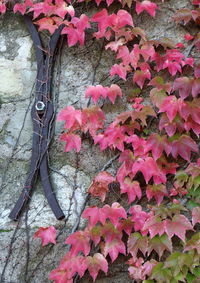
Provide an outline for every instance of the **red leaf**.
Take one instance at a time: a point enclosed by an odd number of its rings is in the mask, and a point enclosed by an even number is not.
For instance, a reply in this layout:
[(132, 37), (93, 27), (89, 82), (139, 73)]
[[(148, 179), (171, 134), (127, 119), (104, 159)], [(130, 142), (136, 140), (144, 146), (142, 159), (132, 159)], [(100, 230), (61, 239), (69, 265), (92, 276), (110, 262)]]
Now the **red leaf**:
[(132, 17), (126, 10), (122, 10), (122, 9), (118, 11), (117, 14), (117, 27), (118, 29), (123, 27), (127, 25), (132, 26), (134, 26)]
[(102, 85), (98, 85), (96, 86), (89, 86), (86, 91), (85, 97), (88, 98), (88, 97), (92, 97), (93, 100), (95, 104), (96, 104), (98, 100), (100, 97), (101, 95), (104, 99), (107, 95), (108, 88), (106, 87), (100, 86)]
[(91, 106), (93, 107), (83, 109), (82, 112), (82, 128), (85, 133), (88, 131), (92, 136), (95, 135), (97, 130), (103, 128), (105, 117), (104, 113), (103, 112), (100, 108), (96, 106)]
[(156, 184), (152, 185), (148, 185), (146, 190), (146, 194), (149, 201), (150, 200), (154, 197), (158, 205), (160, 205), (164, 197), (168, 195), (166, 188), (163, 184), (155, 185)]
[(137, 231), (141, 231), (142, 233), (142, 234), (146, 235), (147, 233), (147, 231), (144, 231), (143, 226), (144, 228), (144, 224), (149, 217), (149, 214), (144, 211), (142, 211), (142, 207), (139, 205), (135, 205), (131, 207), (130, 210), (129, 210), (132, 215), (131, 218), (134, 223), (134, 230)]
[(190, 78), (186, 77), (180, 77), (182, 78), (177, 78), (174, 82), (173, 86), (173, 90), (179, 90), (179, 93), (182, 99), (184, 99), (189, 96), (192, 90), (192, 80)]
[(35, 25), (36, 23), (39, 27), (39, 31), (44, 30), (48, 30), (52, 35), (58, 27), (57, 23), (56, 25), (53, 19), (49, 17), (45, 17), (45, 18), (40, 19), (36, 21), (35, 20)]
[(42, 241), (42, 246), (44, 246), (50, 243), (56, 244), (56, 228), (55, 230), (54, 226), (50, 226), (45, 228), (44, 227), (40, 227), (38, 231), (34, 233), (34, 239), (36, 238), (40, 238)]
[(111, 207), (109, 205), (105, 205), (104, 207), (100, 209), (102, 214), (103, 214), (107, 217), (105, 218), (109, 218), (111, 222), (115, 226), (117, 225), (121, 217), (122, 218), (127, 219), (127, 215), (125, 210), (119, 203), (115, 202), (114, 202)]
[(96, 197), (100, 197), (102, 202), (104, 202), (106, 195), (106, 194), (108, 191), (108, 185), (116, 180), (115, 179), (110, 173), (109, 173), (105, 171), (102, 171), (95, 177), (90, 187), (89, 188), (88, 192), (92, 194), (92, 195)]
[(85, 35), (85, 30), (86, 28), (90, 28), (90, 25), (88, 17), (84, 14), (83, 14), (79, 17), (81, 18), (73, 17), (71, 21), (72, 22), (67, 22), (67, 26), (62, 29), (62, 34), (67, 34), (68, 36), (68, 43), (69, 47), (74, 46), (79, 40), (79, 42), (81, 46), (84, 45)]
[(121, 194), (126, 193), (128, 194), (128, 202), (129, 204), (135, 200), (137, 195), (139, 200), (140, 199), (142, 195), (142, 194), (139, 182), (135, 181), (133, 181), (128, 177), (126, 177), (120, 184), (121, 190)]
[(116, 228), (116, 229), (120, 231), (124, 230), (126, 233), (126, 234), (130, 236), (131, 233), (133, 228), (133, 222), (129, 216), (127, 219), (124, 219), (120, 221)]
[(190, 161), (191, 151), (196, 152), (198, 152), (198, 147), (196, 143), (192, 138), (186, 135), (182, 135), (177, 139), (172, 142), (172, 148), (171, 152), (172, 156), (176, 158), (179, 155), (184, 159), (188, 161)]
[(195, 207), (194, 209), (193, 207), (192, 214), (192, 221), (193, 227), (196, 223), (200, 223), (200, 207)]
[(165, 175), (158, 166), (154, 159), (151, 157), (147, 157), (143, 158), (138, 158), (136, 162), (135, 161), (132, 167), (132, 172), (133, 176), (131, 177), (134, 177), (138, 171), (142, 172), (142, 173), (147, 184), (152, 177), (153, 177), (155, 184), (165, 183), (166, 181), (166, 177)]
[(117, 85), (116, 84), (112, 84), (110, 88), (108, 89), (107, 96), (112, 103), (114, 104), (117, 96), (122, 97), (122, 93), (121, 88)]
[(164, 223), (165, 227), (165, 231), (170, 239), (175, 235), (179, 237), (184, 243), (185, 241), (185, 234), (187, 230), (193, 230), (192, 226), (188, 219), (183, 215), (174, 215), (172, 219), (173, 220), (166, 219)]
[(128, 253), (130, 253), (134, 259), (137, 259), (137, 254), (139, 250), (143, 253), (144, 257), (145, 256), (148, 249), (148, 240), (147, 236), (142, 236), (140, 233), (136, 232), (137, 233), (132, 233), (128, 239)]
[(158, 9), (158, 6), (154, 3), (150, 1), (146, 0), (142, 1), (143, 2), (136, 1), (136, 10), (137, 14), (139, 14), (145, 10), (146, 11), (152, 16), (154, 17), (156, 12), (156, 9)]
[(86, 261), (88, 268), (88, 270), (93, 279), (94, 282), (98, 274), (99, 270), (101, 270), (105, 272), (103, 273), (107, 273), (108, 269), (108, 265), (107, 261), (102, 254), (98, 253), (96, 253), (92, 256), (88, 256), (86, 257)]
[(130, 266), (128, 269), (130, 277), (135, 280), (134, 281), (134, 282), (139, 280), (139, 281), (143, 280), (143, 282), (145, 282), (146, 276), (150, 276), (152, 272), (152, 268), (158, 263), (156, 261), (152, 259), (149, 261), (144, 262), (143, 257), (142, 259), (141, 257), (137, 259), (131, 258), (128, 262)]
[(6, 5), (4, 3), (0, 3), (0, 13), (4, 14), (6, 11)]
[(81, 139), (78, 135), (69, 133), (65, 133), (63, 134), (62, 134), (60, 138), (61, 140), (66, 142), (65, 151), (68, 152), (72, 150), (73, 149), (75, 149), (77, 153), (78, 152), (79, 152), (81, 148)]
[(54, 280), (55, 283), (73, 283), (73, 278), (71, 278), (71, 274), (68, 270), (64, 269), (58, 267), (58, 268), (51, 271), (49, 278), (50, 280)]
[(175, 96), (171, 95), (172, 96), (169, 96), (163, 100), (163, 102), (160, 107), (159, 113), (162, 112), (166, 112), (166, 113), (168, 117), (170, 122), (172, 122), (176, 115), (179, 109), (179, 101)]
[(114, 238), (114, 239), (110, 241), (106, 241), (102, 246), (102, 252), (105, 257), (109, 254), (111, 258), (111, 259), (113, 263), (118, 256), (120, 252), (125, 255), (126, 255), (126, 250), (124, 242), (118, 238)]
[(152, 217), (148, 218), (144, 225), (143, 230), (148, 230), (150, 234), (151, 239), (152, 238), (156, 235), (159, 234), (160, 236), (165, 233), (165, 228), (164, 223), (159, 216), (150, 216)]
[(67, 106), (67, 107), (59, 112), (57, 121), (65, 121), (65, 128), (70, 129), (73, 127), (81, 126), (82, 122), (82, 115), (80, 110), (75, 110), (73, 106)]
[(59, 266), (60, 269), (64, 269), (68, 271), (69, 275), (70, 278), (72, 278), (77, 272), (80, 277), (82, 277), (83, 276), (87, 268), (86, 262), (85, 261), (85, 257), (81, 255), (75, 255), (77, 256), (72, 255), (71, 251), (70, 251), (66, 253), (64, 257), (63, 257)]
[(146, 79), (150, 79), (151, 77), (150, 71), (147, 69), (145, 70), (137, 70), (134, 72), (133, 81), (142, 89)]
[(171, 151), (171, 146), (166, 136), (161, 136), (157, 134), (151, 134), (151, 135), (148, 139), (146, 143), (145, 149), (145, 153), (146, 153), (151, 150), (154, 160), (156, 160), (161, 157), (161, 156), (164, 150), (168, 156), (169, 155)]
[(83, 252), (86, 257), (89, 254), (90, 250), (90, 239), (89, 235), (87, 231), (77, 231), (68, 237), (65, 242), (67, 244), (71, 244), (71, 253), (73, 256), (78, 254), (81, 250)]
[(122, 64), (117, 65), (119, 64), (114, 64), (111, 69), (110, 72), (110, 76), (112, 77), (117, 74), (120, 77), (124, 80), (126, 80), (127, 71), (127, 67), (126, 67), (121, 63)]
[[(86, 218), (89, 219), (89, 222), (92, 227), (95, 226), (98, 221), (101, 221), (101, 217), (100, 215), (99, 208), (95, 206), (91, 207), (89, 207), (84, 210), (82, 214), (82, 218)], [(105, 222), (105, 220), (102, 221)]]
[(192, 34), (186, 33), (184, 36), (185, 40), (189, 41), (193, 39), (195, 37), (191, 35)]

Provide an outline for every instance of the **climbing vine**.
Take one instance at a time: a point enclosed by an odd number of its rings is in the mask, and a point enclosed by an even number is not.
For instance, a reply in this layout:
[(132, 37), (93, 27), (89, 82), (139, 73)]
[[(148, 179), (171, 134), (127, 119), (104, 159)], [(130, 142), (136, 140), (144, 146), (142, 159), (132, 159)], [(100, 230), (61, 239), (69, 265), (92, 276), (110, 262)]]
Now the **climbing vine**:
[[(200, 220), (200, 167), (199, 148), (200, 120), (200, 63), (190, 56), (191, 49), (195, 48), (196, 52), (200, 52), (200, 33), (192, 34), (186, 33), (182, 42), (174, 42), (169, 39), (149, 40), (144, 30), (134, 25), (133, 8), (137, 15), (144, 12), (155, 18), (160, 2), (123, 0), (119, 1), (109, 0), (105, 1), (97, 0), (98, 12), (89, 17), (85, 14), (77, 15), (76, 9), (82, 1), (47, 0), (41, 1), (25, 0), (13, 5), (12, 1), (0, 0), (0, 10), (2, 14), (11, 9), (16, 13), (33, 15), (33, 20), (40, 30), (47, 30), (52, 34), (62, 24), (62, 34), (67, 35), (68, 46), (84, 45), (87, 29), (96, 29), (93, 35), (96, 41), (102, 38), (106, 42), (105, 49), (111, 49), (117, 60), (110, 70), (110, 77), (118, 76), (121, 80), (133, 82), (127, 98), (128, 104), (127, 111), (120, 114), (112, 121), (108, 121), (101, 105), (108, 100), (113, 104), (127, 95), (117, 84), (87, 86), (85, 96), (88, 100), (87, 107), (78, 110), (69, 105), (59, 113), (58, 120), (65, 122), (61, 140), (65, 142), (65, 151), (80, 151), (83, 134), (88, 133), (94, 144), (99, 146), (100, 151), (109, 150), (116, 152), (119, 166), (115, 177), (106, 171), (99, 172), (88, 189), (89, 196), (99, 198), (103, 204), (99, 207), (95, 206), (87, 207), (81, 216), (89, 222), (84, 230), (76, 231), (67, 238), (65, 243), (71, 246), (57, 268), (51, 271), (49, 278), (57, 283), (72, 283), (75, 275), (82, 277), (87, 270), (95, 282), (100, 270), (107, 273), (109, 261), (114, 262), (121, 253), (127, 258), (129, 276), (137, 282), (151, 283), (156, 282), (192, 282), (200, 278), (200, 235), (198, 231)], [(193, 9), (183, 8), (175, 13), (173, 19), (178, 24), (186, 25), (191, 22), (199, 29), (200, 22), (200, 0), (193, 0)], [(34, 235), (42, 239), (42, 244), (55, 243), (56, 231), (54, 227), (41, 228)], [(107, 194), (113, 184), (119, 186), (124, 201), (105, 204)], [(115, 12), (110, 12), (111, 5), (116, 5)], [(144, 99), (144, 94), (149, 93), (149, 99)]]

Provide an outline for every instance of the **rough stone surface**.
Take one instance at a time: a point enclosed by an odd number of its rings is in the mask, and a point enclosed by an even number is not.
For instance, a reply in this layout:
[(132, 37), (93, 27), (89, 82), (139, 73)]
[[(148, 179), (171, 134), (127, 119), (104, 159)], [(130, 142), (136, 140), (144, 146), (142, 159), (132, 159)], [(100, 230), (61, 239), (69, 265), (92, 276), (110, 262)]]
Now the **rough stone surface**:
[[(44, 283), (49, 282), (48, 277), (49, 272), (58, 265), (61, 258), (68, 249), (63, 243), (65, 239), (77, 226), (84, 227), (84, 222), (79, 223), (79, 216), (86, 202), (86, 192), (93, 176), (98, 172), (111, 157), (110, 152), (100, 153), (98, 147), (90, 145), (90, 141), (85, 140), (80, 154), (63, 152), (64, 145), (58, 141), (63, 124), (59, 122), (56, 126), (54, 139), (49, 152), (51, 168), (50, 173), (51, 180), (58, 200), (66, 216), (66, 220), (57, 221), (53, 215), (44, 196), (40, 181), (35, 185), (35, 189), (28, 207), (19, 222), (11, 222), (8, 216), (23, 187), (30, 162), (32, 142), (32, 124), (30, 116), (30, 111), (34, 98), (33, 88), (36, 76), (36, 64), (34, 54), (34, 50), (31, 39), (22, 18), (12, 15), (7, 15), (0, 19), (0, 159), (0, 204), (0, 271), (1, 277), (0, 282), (11, 283)], [(114, 54), (102, 51), (102, 41), (95, 42), (91, 39), (84, 47), (67, 48), (64, 40), (61, 58), (61, 66), (56, 62), (53, 92), (58, 111), (68, 105), (74, 105), (78, 107), (84, 107), (86, 103), (84, 96), (85, 89), (88, 85), (102, 83), (106, 85), (111, 83), (107, 80), (109, 68), (114, 61)], [(150, 39), (157, 39), (163, 37), (170, 37), (177, 42), (183, 40), (183, 36), (186, 32), (183, 27), (175, 28), (175, 24), (172, 20), (173, 10), (183, 7), (189, 7), (189, 1), (185, 0), (167, 1), (160, 4), (161, 8), (155, 20), (151, 19), (145, 12), (134, 23), (146, 29)], [(102, 273), (97, 281), (99, 283), (120, 283), (131, 282), (124, 266), (124, 259), (120, 258), (109, 273), (107, 277)], [(38, 227), (55, 225), (58, 232), (57, 245), (42, 248), (39, 240), (34, 240), (33, 236)], [(109, 120), (113, 119), (121, 110), (126, 108), (125, 102), (122, 106), (120, 100), (114, 107), (108, 101), (104, 106), (104, 111), (109, 113)], [(125, 91), (131, 87), (132, 81), (125, 84), (121, 84)], [(79, 282), (86, 283), (92, 282), (92, 278), (86, 277)], [(116, 172), (115, 164), (111, 164), (110, 172)], [(96, 68), (96, 76), (93, 75)]]

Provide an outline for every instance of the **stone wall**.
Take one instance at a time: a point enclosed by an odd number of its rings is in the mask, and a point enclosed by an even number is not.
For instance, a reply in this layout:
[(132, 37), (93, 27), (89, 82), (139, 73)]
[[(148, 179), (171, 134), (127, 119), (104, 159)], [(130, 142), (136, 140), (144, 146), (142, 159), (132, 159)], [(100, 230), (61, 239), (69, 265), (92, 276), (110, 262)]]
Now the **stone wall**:
[[(1, 182), (0, 195), (0, 264), (1, 282), (11, 283), (20, 283), (24, 282), (33, 283), (44, 283), (49, 282), (48, 275), (51, 270), (58, 265), (60, 259), (68, 249), (64, 244), (65, 238), (79, 225), (78, 221), (80, 213), (86, 204), (86, 191), (93, 176), (103, 168), (107, 161), (113, 157), (110, 153), (100, 153), (98, 147), (93, 146), (89, 140), (85, 139), (80, 153), (63, 153), (64, 145), (58, 141), (62, 127), (62, 123), (56, 123), (54, 139), (49, 152), (51, 168), (50, 175), (57, 198), (66, 216), (66, 220), (57, 221), (51, 211), (44, 196), (40, 181), (36, 184), (34, 192), (26, 211), (18, 222), (12, 222), (8, 216), (23, 187), (30, 161), (32, 142), (32, 124), (30, 116), (30, 111), (34, 98), (34, 84), (36, 76), (36, 65), (33, 46), (29, 33), (21, 17), (9, 14), (0, 19), (0, 173)], [(102, 41), (95, 42), (90, 34), (87, 34), (90, 39), (84, 47), (67, 48), (64, 38), (63, 47), (57, 57), (55, 68), (53, 94), (57, 112), (69, 104), (78, 107), (84, 107), (86, 103), (84, 97), (85, 90), (88, 85), (101, 83), (105, 85), (110, 83), (107, 78), (109, 68), (115, 60), (112, 53), (105, 52), (102, 48)], [(158, 39), (162, 37), (170, 37), (177, 42), (182, 40), (186, 32), (183, 27), (175, 28), (175, 24), (171, 18), (176, 9), (190, 6), (187, 0), (167, 1), (161, 4), (155, 21), (145, 14), (135, 20), (135, 25), (143, 26), (151, 39)], [(40, 226), (44, 226), (55, 225), (58, 232), (57, 245), (42, 248), (39, 240), (34, 240), (33, 235)], [(117, 282), (121, 283), (131, 282), (126, 273), (126, 269), (122, 258), (117, 261), (106, 278), (103, 273), (97, 281), (98, 283)], [(108, 102), (104, 107), (105, 112), (109, 112), (110, 121), (121, 109), (126, 109), (125, 98), (121, 104), (120, 99), (114, 107)], [(131, 82), (121, 85), (125, 92), (130, 88)], [(114, 173), (117, 167), (113, 162), (108, 170)], [(84, 277), (80, 282), (92, 282), (91, 278)], [(81, 221), (80, 226), (85, 225)]]

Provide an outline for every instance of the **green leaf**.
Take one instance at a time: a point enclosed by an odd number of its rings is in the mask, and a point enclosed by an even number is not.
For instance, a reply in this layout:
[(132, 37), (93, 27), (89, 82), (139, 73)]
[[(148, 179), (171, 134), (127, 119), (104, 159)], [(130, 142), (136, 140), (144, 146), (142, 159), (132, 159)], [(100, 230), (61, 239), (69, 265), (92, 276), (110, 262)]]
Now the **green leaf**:
[(195, 207), (196, 207), (200, 206), (200, 204), (199, 204), (196, 202), (192, 200), (189, 200), (186, 204), (187, 208), (190, 210), (191, 210)]
[(172, 283), (172, 282), (174, 283), (176, 282), (173, 282), (173, 278), (171, 270), (167, 268), (163, 268), (164, 264), (164, 263), (161, 262), (159, 263), (155, 266), (154, 266), (152, 270), (152, 274), (150, 279), (154, 279), (157, 281), (155, 282), (164, 283)]
[(187, 283), (192, 283), (196, 278), (193, 274), (189, 273), (188, 273), (186, 277)]
[(194, 275), (198, 278), (200, 278), (200, 267), (196, 267), (193, 271)]

